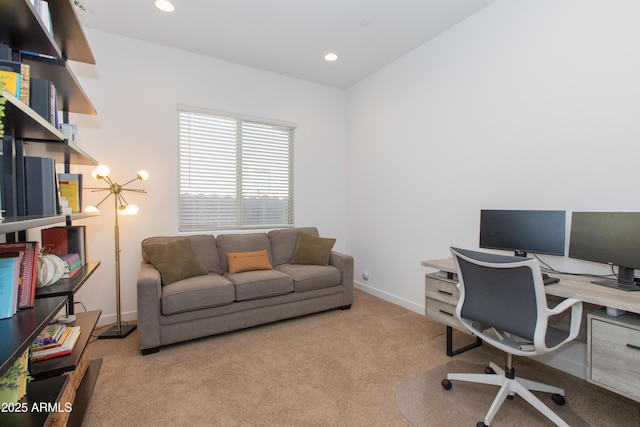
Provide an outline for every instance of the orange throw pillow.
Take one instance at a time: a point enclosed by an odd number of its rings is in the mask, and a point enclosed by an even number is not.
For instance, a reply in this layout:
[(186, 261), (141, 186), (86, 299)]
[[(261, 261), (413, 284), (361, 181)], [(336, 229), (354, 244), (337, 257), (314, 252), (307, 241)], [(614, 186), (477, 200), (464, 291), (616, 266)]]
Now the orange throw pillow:
[(249, 271), (262, 270), (272, 270), (273, 268), (268, 258), (267, 249), (264, 250), (248, 252), (227, 253), (227, 257), (229, 266), (229, 273), (232, 274)]

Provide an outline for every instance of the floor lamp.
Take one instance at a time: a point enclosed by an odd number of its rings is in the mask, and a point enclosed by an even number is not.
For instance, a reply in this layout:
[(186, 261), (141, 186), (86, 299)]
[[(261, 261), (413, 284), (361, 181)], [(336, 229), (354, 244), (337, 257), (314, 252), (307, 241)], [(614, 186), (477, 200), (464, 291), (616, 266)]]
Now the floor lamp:
[(122, 192), (127, 191), (142, 193), (147, 193), (142, 189), (134, 189), (124, 188), (129, 184), (137, 180), (146, 181), (149, 177), (149, 173), (143, 170), (138, 172), (135, 178), (121, 185), (112, 181), (109, 177), (110, 171), (109, 167), (104, 165), (99, 165), (92, 173), (93, 178), (97, 180), (104, 180), (110, 187), (98, 188), (87, 188), (94, 192), (105, 191), (110, 191), (97, 205), (90, 205), (85, 208), (85, 212), (99, 212), (99, 206), (112, 195), (114, 196), (115, 219), (114, 236), (115, 240), (116, 290), (116, 324), (108, 329), (98, 336), (99, 339), (119, 338), (123, 338), (127, 336), (136, 329), (136, 325), (122, 325), (121, 320), (120, 268), (120, 253), (118, 215), (134, 215), (138, 213), (138, 207), (134, 204), (129, 204), (123, 196)]

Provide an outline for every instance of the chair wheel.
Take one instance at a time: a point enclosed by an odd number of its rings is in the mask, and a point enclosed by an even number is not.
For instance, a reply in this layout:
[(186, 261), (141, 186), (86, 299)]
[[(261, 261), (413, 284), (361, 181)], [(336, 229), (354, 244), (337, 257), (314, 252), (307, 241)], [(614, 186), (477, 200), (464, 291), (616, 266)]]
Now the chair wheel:
[(450, 380), (446, 379), (443, 379), (441, 382), (442, 387), (446, 390), (450, 390), (452, 388), (452, 384)]
[(485, 424), (482, 421), (477, 423), (477, 427), (489, 427)]
[(560, 406), (563, 406), (566, 402), (565, 397), (559, 394), (552, 394), (551, 397), (554, 402), (555, 403)]
[(487, 374), (496, 374), (495, 370), (489, 366), (488, 366), (484, 368), (484, 373)]

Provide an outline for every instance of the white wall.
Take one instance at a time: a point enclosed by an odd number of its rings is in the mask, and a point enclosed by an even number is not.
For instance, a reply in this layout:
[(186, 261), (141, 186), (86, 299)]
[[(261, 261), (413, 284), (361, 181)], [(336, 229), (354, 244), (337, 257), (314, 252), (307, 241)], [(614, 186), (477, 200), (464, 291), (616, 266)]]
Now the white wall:
[[(71, 64), (98, 113), (96, 117), (71, 115), (79, 126), (79, 144), (101, 162), (111, 166), (115, 180), (125, 182), (141, 167), (151, 172), (151, 180), (142, 185), (149, 193), (128, 198), (141, 207), (139, 216), (120, 219), (124, 318), (136, 318), (135, 281), (140, 260), (140, 241), (147, 236), (177, 234), (177, 161), (176, 104), (184, 104), (297, 123), (295, 165), (297, 225), (317, 225), (323, 235), (338, 238), (336, 249), (353, 254), (360, 287), (419, 312), (424, 311), (424, 259), (448, 256), (449, 245), (477, 246), (479, 209), (488, 208), (592, 210), (639, 210), (632, 171), (638, 152), (640, 100), (640, 61), (636, 52), (640, 37), (634, 18), (640, 11), (640, 4), (621, 0), (600, 1), (500, 0), (358, 84), (346, 92), (91, 29), (86, 31), (98, 65)], [(114, 320), (113, 207), (105, 206), (101, 217), (80, 221), (89, 227), (89, 257), (103, 264), (76, 296), (89, 309), (103, 309), (103, 322)], [(600, 273), (599, 266), (558, 257), (545, 257), (554, 267)], [(99, 197), (85, 190), (85, 204), (99, 201)], [(71, 169), (89, 175), (91, 167)], [(371, 274), (368, 282), (360, 278), (365, 269)]]
[[(177, 122), (176, 103), (296, 123), (295, 146), (295, 223), (301, 226), (316, 225), (323, 236), (337, 238), (336, 249), (345, 251), (346, 245), (346, 92), (189, 53), (99, 31), (88, 29), (87, 36), (97, 62), (95, 66), (72, 63), (72, 69), (99, 113), (96, 117), (71, 114), (71, 121), (78, 124), (79, 145), (100, 162), (111, 166), (113, 180), (123, 183), (133, 178), (138, 170), (145, 169), (151, 174), (150, 181), (129, 186), (148, 190), (146, 195), (131, 193), (125, 198), (141, 208), (137, 217), (120, 217), (122, 298), (123, 319), (136, 318), (136, 279), (141, 258), (140, 241), (150, 235), (177, 235)], [(88, 227), (89, 259), (101, 261), (101, 267), (77, 294), (76, 299), (83, 302), (87, 309), (102, 309), (102, 323), (114, 321), (115, 303), (114, 206), (107, 202), (100, 217), (78, 221)], [(85, 187), (102, 185), (90, 177), (91, 167), (73, 167), (72, 171), (85, 172)], [(84, 204), (97, 203), (102, 196), (84, 190)]]
[[(636, 19), (640, 14), (640, 3), (621, 0), (602, 1), (598, 0), (524, 0), (516, 2), (500, 0), (348, 90), (348, 213), (347, 230), (348, 252), (356, 258), (356, 278), (364, 289), (422, 313), (424, 308), (424, 268), (419, 267), (422, 260), (449, 256), (449, 245), (477, 247), (479, 214), (481, 208), (595, 210), (639, 210), (636, 167), (640, 137), (640, 30)], [(602, 272), (598, 266), (558, 257), (545, 257), (552, 266), (582, 272)], [(367, 282), (360, 278), (365, 269), (371, 274)]]

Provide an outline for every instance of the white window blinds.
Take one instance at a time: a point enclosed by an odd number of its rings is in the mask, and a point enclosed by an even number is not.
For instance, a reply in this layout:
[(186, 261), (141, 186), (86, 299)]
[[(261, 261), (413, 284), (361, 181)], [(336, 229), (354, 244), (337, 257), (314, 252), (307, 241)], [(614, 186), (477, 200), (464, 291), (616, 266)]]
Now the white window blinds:
[(293, 146), (294, 126), (263, 122), (214, 113), (191, 111), (179, 107), (179, 231), (196, 231), (243, 228), (277, 228), (293, 226)]

